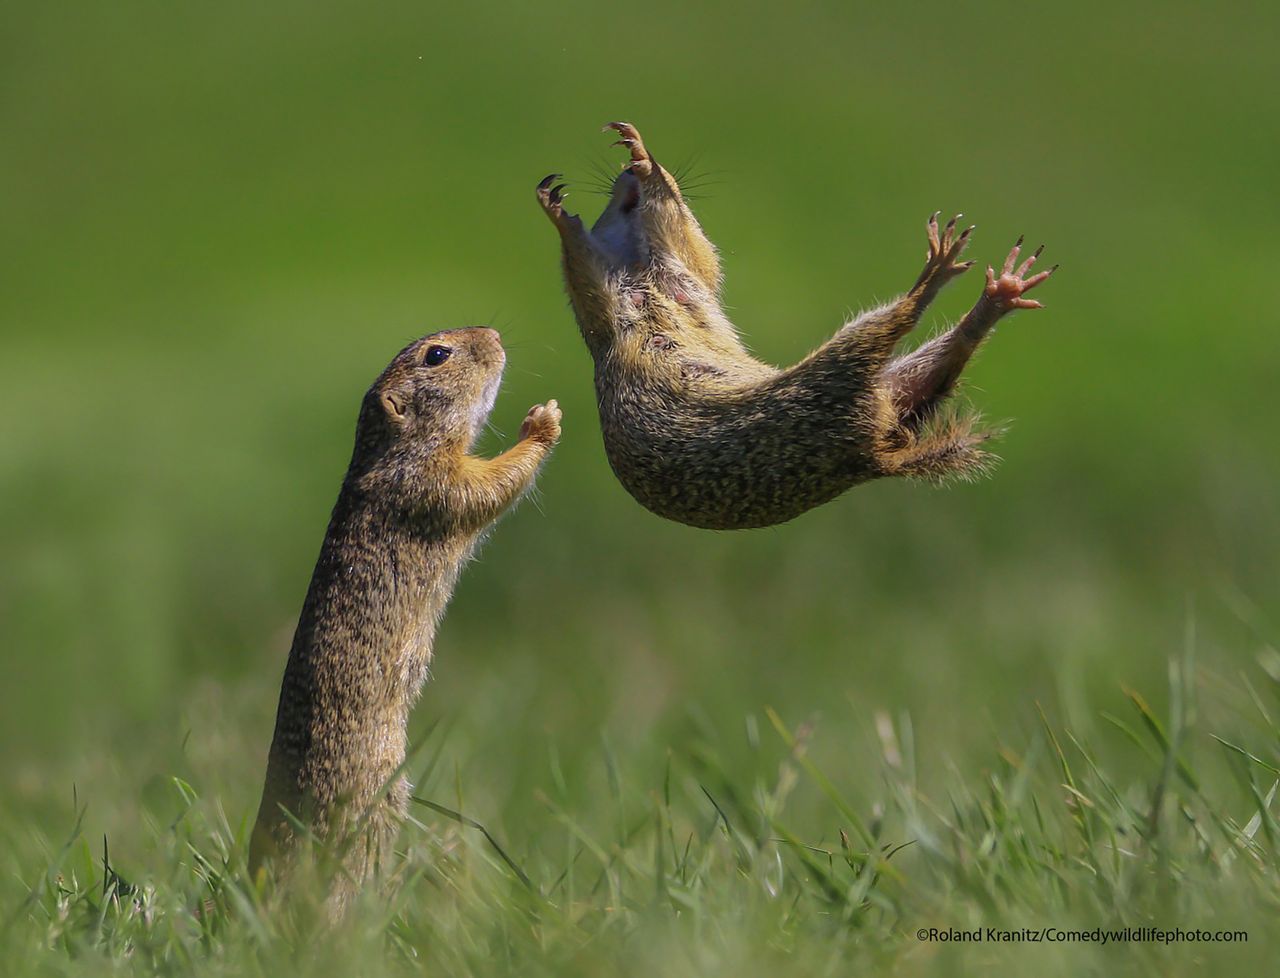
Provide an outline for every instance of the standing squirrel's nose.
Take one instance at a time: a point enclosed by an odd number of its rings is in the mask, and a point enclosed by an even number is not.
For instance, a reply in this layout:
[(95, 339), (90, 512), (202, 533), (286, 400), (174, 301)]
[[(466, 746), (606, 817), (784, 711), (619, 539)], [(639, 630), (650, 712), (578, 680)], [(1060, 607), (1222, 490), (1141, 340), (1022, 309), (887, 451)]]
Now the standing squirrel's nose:
[(477, 343), (484, 346), (495, 348), (500, 352), (504, 352), (501, 341), (501, 334), (496, 330), (489, 327), (474, 327), (473, 330)]
[(480, 355), (483, 357), (495, 355), (498, 361), (505, 362), (506, 355), (501, 340), (501, 335), (497, 330), (487, 327), (473, 327), (470, 331), (472, 335), (474, 344), (473, 349), (479, 351), (489, 351)]

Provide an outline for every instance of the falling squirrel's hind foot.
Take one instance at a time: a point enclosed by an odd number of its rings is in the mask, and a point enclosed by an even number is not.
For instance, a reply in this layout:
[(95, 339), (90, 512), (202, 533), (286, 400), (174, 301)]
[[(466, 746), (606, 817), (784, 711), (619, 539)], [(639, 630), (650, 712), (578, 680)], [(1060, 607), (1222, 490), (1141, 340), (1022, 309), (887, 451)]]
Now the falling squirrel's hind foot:
[(957, 480), (974, 481), (989, 474), (998, 458), (982, 446), (1003, 433), (1001, 429), (978, 429), (980, 419), (976, 416), (954, 416), (933, 421), (906, 446), (887, 454), (884, 459), (885, 475), (902, 476), (940, 484)]

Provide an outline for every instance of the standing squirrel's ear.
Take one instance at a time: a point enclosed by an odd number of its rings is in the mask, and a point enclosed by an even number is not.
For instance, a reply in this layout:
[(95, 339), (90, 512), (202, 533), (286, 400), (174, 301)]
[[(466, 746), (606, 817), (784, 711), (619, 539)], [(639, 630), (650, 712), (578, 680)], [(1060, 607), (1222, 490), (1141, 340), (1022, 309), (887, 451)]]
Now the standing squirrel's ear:
[(389, 390), (381, 392), (380, 401), (389, 419), (396, 423), (401, 423), (407, 419), (408, 400), (401, 392), (394, 390)]

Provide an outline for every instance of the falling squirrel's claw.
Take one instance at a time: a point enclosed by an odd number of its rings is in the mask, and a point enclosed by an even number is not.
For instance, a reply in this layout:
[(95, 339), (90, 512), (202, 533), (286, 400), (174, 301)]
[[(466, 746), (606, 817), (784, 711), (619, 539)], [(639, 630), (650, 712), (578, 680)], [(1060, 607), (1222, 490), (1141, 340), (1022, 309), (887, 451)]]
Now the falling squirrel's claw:
[(553, 222), (561, 225), (563, 219), (572, 220), (572, 216), (564, 213), (562, 209), (563, 200), (567, 194), (566, 189), (568, 184), (555, 182), (563, 179), (563, 174), (553, 173), (544, 178), (537, 186), (537, 195), (541, 205)]
[(647, 176), (652, 167), (652, 158), (645, 147), (638, 131), (632, 124), (625, 122), (610, 122), (603, 127), (602, 131), (614, 130), (620, 137), (613, 145), (623, 146), (630, 151), (630, 161), (629, 165), (639, 176)]
[(1024, 236), (1020, 235), (1015, 244), (1006, 258), (1002, 270), (1002, 275), (1007, 276), (1012, 275), (1024, 240)]
[(1034, 264), (1044, 250), (1044, 246), (1042, 243), (1031, 256), (1027, 258), (1017, 270), (1016, 274), (1019, 278), (1023, 278)]
[(927, 222), (927, 232), (929, 247), (928, 257), (933, 257), (941, 248), (941, 241), (942, 235), (938, 223), (938, 219), (941, 213), (941, 209), (932, 213)]
[(927, 225), (928, 248), (926, 255), (926, 267), (917, 285), (936, 275), (942, 275), (944, 281), (966, 271), (974, 263), (959, 261), (977, 225), (969, 225), (957, 235), (956, 227), (963, 214), (959, 213), (952, 217), (940, 231), (938, 224), (939, 211), (935, 211), (929, 218)]
[(1020, 236), (1005, 260), (999, 275), (991, 265), (987, 269), (984, 295), (1006, 311), (1017, 309), (1033, 309), (1044, 308), (1041, 302), (1023, 297), (1024, 293), (1036, 287), (1056, 271), (1057, 265), (1028, 277), (1027, 274), (1043, 252), (1045, 245), (1041, 245), (1020, 265), (1016, 264), (1025, 236)]
[(544, 207), (550, 209), (559, 205), (561, 198), (561, 192), (566, 184), (556, 184), (556, 181), (563, 179), (561, 174), (553, 173), (545, 177), (537, 186), (537, 194)]

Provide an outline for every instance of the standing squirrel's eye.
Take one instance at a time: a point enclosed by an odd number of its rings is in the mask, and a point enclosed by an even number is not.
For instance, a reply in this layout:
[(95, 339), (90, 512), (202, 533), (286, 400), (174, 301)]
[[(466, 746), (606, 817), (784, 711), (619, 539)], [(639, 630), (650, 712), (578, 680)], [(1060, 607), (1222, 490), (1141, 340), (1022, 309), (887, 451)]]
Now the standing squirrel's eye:
[(447, 360), (452, 355), (452, 349), (448, 347), (440, 345), (433, 345), (428, 348), (422, 361), (428, 366), (438, 366)]

